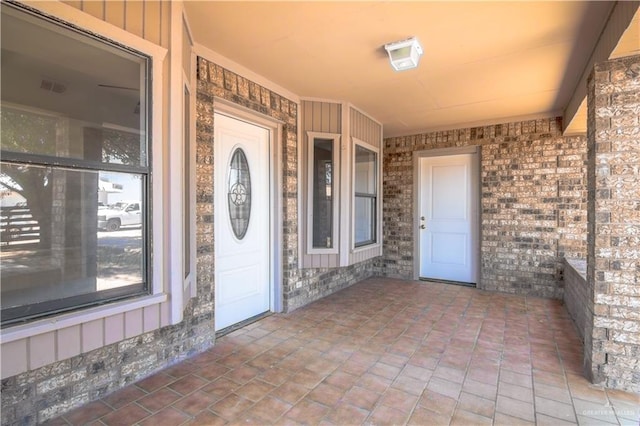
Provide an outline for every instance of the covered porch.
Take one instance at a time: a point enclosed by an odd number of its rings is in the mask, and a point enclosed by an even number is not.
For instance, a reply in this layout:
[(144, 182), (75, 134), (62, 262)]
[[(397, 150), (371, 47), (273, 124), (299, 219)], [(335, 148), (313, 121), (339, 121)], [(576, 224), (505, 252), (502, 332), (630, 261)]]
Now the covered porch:
[(370, 278), (288, 314), (274, 314), (217, 339), (215, 347), (54, 420), (48, 424), (151, 424), (155, 425), (208, 424), (413, 424), (417, 425), (478, 424), (639, 424), (640, 412), (637, 395), (592, 385), (582, 376), (582, 342), (561, 300), (489, 292), (461, 286), (383, 278)]

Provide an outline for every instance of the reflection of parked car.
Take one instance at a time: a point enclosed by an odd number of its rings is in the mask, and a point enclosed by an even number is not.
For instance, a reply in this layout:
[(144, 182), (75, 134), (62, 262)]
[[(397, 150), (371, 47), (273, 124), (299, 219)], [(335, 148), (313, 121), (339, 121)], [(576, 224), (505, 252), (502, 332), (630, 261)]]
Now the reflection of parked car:
[(120, 201), (106, 208), (99, 208), (98, 213), (98, 228), (102, 230), (113, 231), (119, 230), (121, 226), (141, 225), (141, 207), (139, 201)]

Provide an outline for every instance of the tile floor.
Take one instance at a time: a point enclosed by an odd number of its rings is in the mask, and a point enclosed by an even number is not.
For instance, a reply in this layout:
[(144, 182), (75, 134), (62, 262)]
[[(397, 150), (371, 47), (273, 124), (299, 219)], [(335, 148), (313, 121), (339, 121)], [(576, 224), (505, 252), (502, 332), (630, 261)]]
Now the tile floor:
[(451, 285), (372, 278), (289, 314), (272, 315), (221, 338), (212, 349), (55, 420), (50, 424), (139, 425), (303, 424), (350, 425), (434, 425), (607, 424), (638, 425), (640, 417), (640, 395), (593, 387), (581, 375), (581, 343), (570, 319), (560, 301), (492, 293)]

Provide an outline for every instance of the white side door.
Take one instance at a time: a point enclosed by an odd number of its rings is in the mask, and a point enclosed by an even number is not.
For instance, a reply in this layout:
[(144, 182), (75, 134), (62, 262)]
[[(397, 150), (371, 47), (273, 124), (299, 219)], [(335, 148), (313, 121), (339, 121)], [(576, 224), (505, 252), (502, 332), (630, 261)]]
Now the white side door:
[(473, 175), (473, 154), (454, 155), (420, 158), (420, 216), (419, 220), (420, 256), (420, 277), (471, 283), (477, 282), (477, 260), (476, 239), (478, 223), (475, 205), (478, 191), (476, 181)]
[(214, 180), (215, 206), (214, 210), (215, 252), (215, 329), (219, 330), (270, 310), (271, 278), (270, 251), (270, 184), (269, 158), (270, 138), (269, 130), (228, 116), (216, 113), (214, 117), (214, 147), (215, 165)]

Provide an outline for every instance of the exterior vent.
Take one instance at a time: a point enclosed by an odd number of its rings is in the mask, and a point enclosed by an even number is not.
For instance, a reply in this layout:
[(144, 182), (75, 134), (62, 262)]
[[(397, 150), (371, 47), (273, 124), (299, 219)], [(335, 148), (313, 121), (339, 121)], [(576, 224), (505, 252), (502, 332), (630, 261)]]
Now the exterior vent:
[(50, 80), (42, 79), (40, 88), (44, 90), (60, 94), (65, 92), (66, 90), (66, 86), (60, 83), (54, 82)]

